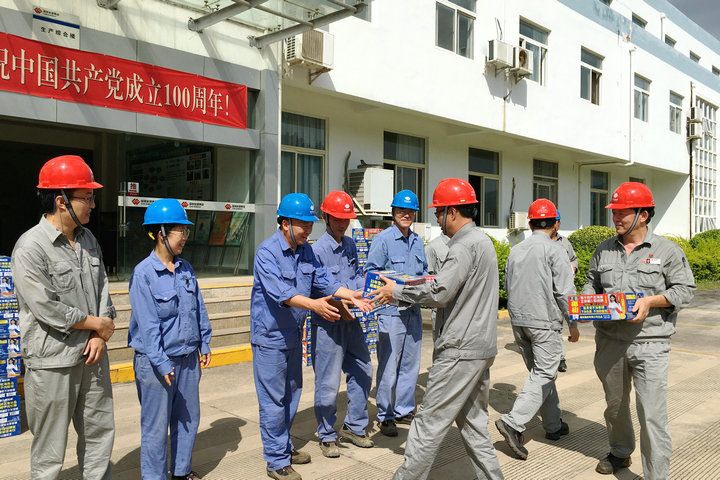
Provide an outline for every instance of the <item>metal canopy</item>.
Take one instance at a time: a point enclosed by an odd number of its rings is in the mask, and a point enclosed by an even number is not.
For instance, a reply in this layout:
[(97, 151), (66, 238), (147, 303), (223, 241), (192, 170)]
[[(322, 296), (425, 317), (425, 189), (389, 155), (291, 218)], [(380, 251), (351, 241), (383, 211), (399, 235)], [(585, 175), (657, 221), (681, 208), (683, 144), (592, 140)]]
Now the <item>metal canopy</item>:
[(175, 3), (180, 3), (197, 10), (209, 11), (205, 15), (188, 20), (188, 26), (190, 30), (199, 32), (226, 19), (231, 19), (257, 28), (267, 32), (262, 35), (250, 38), (250, 45), (261, 48), (272, 43), (362, 12), (366, 6), (365, 0), (288, 0), (177, 0)]

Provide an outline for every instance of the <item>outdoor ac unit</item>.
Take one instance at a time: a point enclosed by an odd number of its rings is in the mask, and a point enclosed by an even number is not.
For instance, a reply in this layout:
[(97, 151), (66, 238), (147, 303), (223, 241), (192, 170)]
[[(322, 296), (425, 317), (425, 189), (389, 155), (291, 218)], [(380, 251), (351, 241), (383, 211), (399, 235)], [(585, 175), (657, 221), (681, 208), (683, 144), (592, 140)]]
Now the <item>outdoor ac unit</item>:
[(513, 71), (519, 76), (533, 75), (533, 52), (523, 47), (514, 47), (513, 52), (514, 52), (513, 59)]
[(489, 40), (489, 46), (488, 63), (494, 65), (498, 68), (505, 68), (512, 67), (513, 63), (513, 49), (510, 44), (497, 40)]
[(703, 130), (703, 123), (688, 123), (688, 139), (690, 140), (703, 138), (704, 131)]
[(334, 39), (333, 35), (327, 32), (316, 30), (311, 30), (295, 36), (288, 38), (286, 42), (286, 60), (290, 65), (301, 64), (314, 67), (328, 68), (332, 68), (334, 55)]
[(367, 167), (348, 171), (348, 188), (350, 195), (354, 197), (357, 202), (367, 214), (380, 215), (387, 215), (391, 213), (391, 206), (393, 195), (394, 174), (393, 170), (383, 168), (379, 167)]
[(690, 112), (690, 116), (689, 121), (691, 122), (695, 122), (700, 123), (703, 121), (703, 117), (702, 112), (699, 108), (695, 107), (691, 107)]
[(527, 220), (528, 212), (511, 212), (508, 221), (508, 230), (528, 230), (528, 222)]

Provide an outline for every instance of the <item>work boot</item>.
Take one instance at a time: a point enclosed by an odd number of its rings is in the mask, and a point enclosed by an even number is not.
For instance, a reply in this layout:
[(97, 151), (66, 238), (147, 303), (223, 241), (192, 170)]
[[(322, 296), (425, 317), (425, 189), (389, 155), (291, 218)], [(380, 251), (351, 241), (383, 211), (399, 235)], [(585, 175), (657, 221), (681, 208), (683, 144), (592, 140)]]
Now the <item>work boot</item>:
[(179, 476), (175, 475), (172, 475), (172, 480), (200, 480), (202, 477), (194, 471), (192, 471), (188, 473), (189, 474)]
[(305, 464), (310, 463), (312, 457), (308, 453), (297, 450), (293, 450), (291, 453), (291, 464)]
[(566, 372), (567, 370), (567, 364), (565, 359), (561, 359), (558, 369), (559, 372)]
[(600, 460), (596, 467), (596, 472), (603, 474), (612, 474), (616, 473), (620, 469), (629, 467), (631, 464), (631, 458), (620, 458), (615, 456), (610, 452), (605, 459)]
[(337, 458), (340, 456), (340, 452), (336, 442), (334, 441), (330, 442), (326, 442), (320, 441), (319, 446), (323, 455), (328, 458)]
[(504, 422), (500, 419), (498, 419), (495, 424), (499, 431), (503, 436), (506, 442), (513, 452), (522, 460), (526, 460), (528, 456), (528, 450), (523, 445), (524, 439), (522, 433), (517, 431)]
[(406, 415), (399, 417), (395, 417), (395, 422), (398, 424), (403, 424), (410, 425), (412, 422), (414, 418), (415, 414), (412, 411)]
[(391, 437), (396, 437), (398, 434), (397, 428), (394, 420), (386, 420), (379, 423), (380, 430), (383, 435)]
[(546, 432), (545, 437), (546, 439), (553, 440), (559, 440), (561, 436), (566, 435), (569, 433), (569, 427), (567, 423), (561, 421), (561, 426), (559, 430), (555, 432)]
[(357, 435), (350, 431), (346, 425), (343, 426), (339, 433), (340, 438), (345, 441), (348, 441), (356, 446), (363, 448), (370, 448), (374, 446), (374, 441), (370, 439), (366, 433), (362, 436)]
[(293, 466), (287, 466), (280, 469), (272, 471), (268, 470), (267, 475), (271, 478), (278, 480), (302, 480), (302, 476), (291, 467)]

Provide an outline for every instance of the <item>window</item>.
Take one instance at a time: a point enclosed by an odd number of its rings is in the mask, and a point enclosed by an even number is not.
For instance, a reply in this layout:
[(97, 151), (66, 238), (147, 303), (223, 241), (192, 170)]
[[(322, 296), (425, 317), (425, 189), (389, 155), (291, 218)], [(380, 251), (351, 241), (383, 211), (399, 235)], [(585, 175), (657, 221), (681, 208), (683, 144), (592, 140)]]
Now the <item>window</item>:
[(692, 51), (690, 51), (689, 54), (690, 59), (694, 61), (695, 63), (699, 63), (701, 57), (697, 54)]
[(634, 117), (646, 122), (648, 121), (649, 91), (651, 81), (636, 74), (634, 80)]
[(608, 226), (608, 221), (607, 220), (608, 216), (605, 207), (608, 203), (608, 174), (605, 172), (591, 171), (591, 225), (602, 226)]
[[(367, 5), (360, 14), (354, 15), (356, 17), (369, 22), (371, 21), (371, 6), (372, 0), (366, 0), (363, 2)], [(360, 0), (344, 0), (344, 3), (353, 6), (357, 4)]]
[(290, 113), (282, 112), (282, 130), (281, 137), (282, 141), (280, 186), (281, 196), (296, 192), (306, 193), (316, 206), (320, 205), (324, 193), (323, 180), (326, 138), (325, 120)]
[(548, 38), (549, 33), (548, 31), (524, 21), (520, 20), (519, 30), (520, 36), (519, 45), (533, 52), (533, 74), (527, 77), (525, 77), (544, 86), (545, 82), (545, 73), (547, 52)]
[(613, 0), (599, 0), (603, 3), (609, 6), (611, 5), (612, 1)]
[(473, 58), (473, 38), (475, 4), (476, 0), (446, 0), (450, 5), (446, 3), (436, 2), (436, 45), (440, 47), (454, 52), (468, 58)]
[(603, 58), (581, 47), (581, 97), (596, 105), (599, 105), (600, 97), (600, 80), (602, 73), (602, 66)]
[(637, 15), (633, 13), (632, 16), (632, 23), (637, 26), (643, 29), (645, 29), (647, 23), (648, 22)]
[(712, 73), (717, 76), (720, 77), (720, 69), (717, 67), (713, 66), (712, 69)]
[(665, 35), (664, 38), (664, 42), (669, 46), (673, 48), (675, 48), (676, 41), (674, 39), (667, 35)]
[(683, 97), (671, 91), (669, 94), (669, 126), (671, 131), (678, 134), (682, 133), (683, 124), (682, 113), (682, 105)]
[(385, 131), (384, 136), (384, 168), (394, 170), (395, 187), (394, 194), (407, 188), (417, 195), (421, 207), (415, 221), (421, 221), (424, 217), (423, 201), (424, 179), (426, 156), (426, 140), (422, 138)]
[(691, 179), (694, 189), (693, 201), (694, 219), (694, 234), (717, 228), (718, 178), (717, 122), (717, 107), (696, 96), (695, 107), (700, 110), (704, 119), (703, 126), (704, 133), (703, 137), (693, 142), (693, 170)]
[(558, 163), (539, 160), (533, 160), (533, 200), (545, 198), (550, 200), (557, 205), (558, 193)]
[(629, 177), (629, 181), (631, 182), (635, 182), (644, 184), (646, 183), (644, 178), (634, 177)]
[(499, 173), (499, 153), (475, 148), (469, 148), (469, 163), (468, 167), (469, 175), (469, 182), (473, 187), (479, 202), (478, 207), (478, 215), (475, 221), (478, 226), (493, 227), (499, 227), (500, 180)]

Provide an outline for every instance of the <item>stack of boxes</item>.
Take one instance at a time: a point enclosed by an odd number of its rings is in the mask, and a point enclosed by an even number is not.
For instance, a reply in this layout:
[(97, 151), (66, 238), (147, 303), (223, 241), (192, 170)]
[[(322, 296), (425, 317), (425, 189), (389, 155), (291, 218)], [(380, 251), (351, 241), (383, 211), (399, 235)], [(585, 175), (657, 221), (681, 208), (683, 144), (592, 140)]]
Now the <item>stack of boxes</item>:
[(311, 311), (308, 310), (307, 313), (302, 331), (302, 343), (303, 365), (308, 366), (312, 366), (312, 362), (311, 343), (312, 339), (311, 318)]
[(11, 272), (10, 257), (0, 256), (0, 438), (18, 435), (20, 431), (20, 396), (18, 395), (17, 382), (21, 369), (19, 317), (18, 299), (14, 295), (14, 286)]

